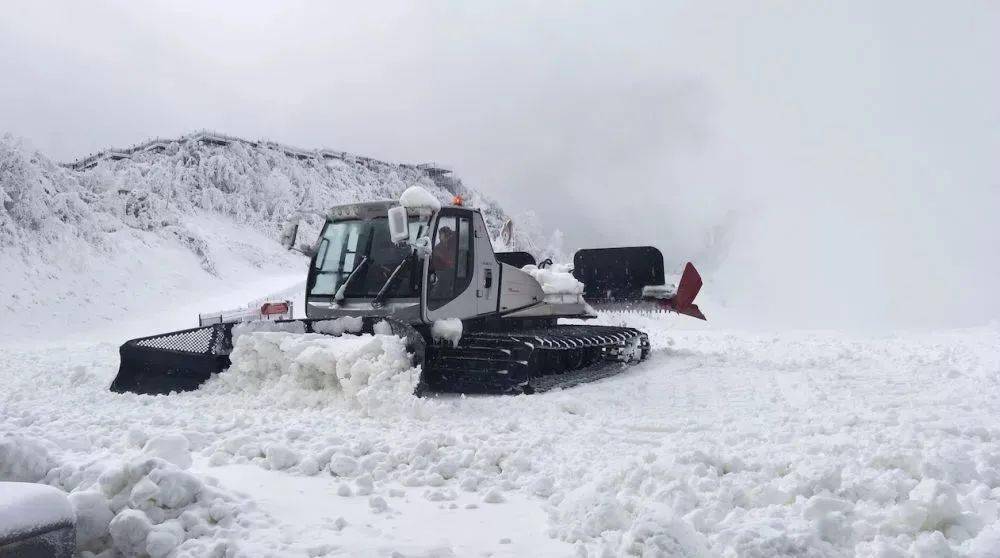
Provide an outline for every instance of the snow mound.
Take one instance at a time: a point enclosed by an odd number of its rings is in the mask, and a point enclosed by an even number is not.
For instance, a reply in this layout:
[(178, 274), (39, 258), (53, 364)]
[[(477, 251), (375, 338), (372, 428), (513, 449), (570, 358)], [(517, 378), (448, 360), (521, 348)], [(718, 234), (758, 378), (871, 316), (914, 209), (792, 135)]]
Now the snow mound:
[(399, 199), (402, 206), (409, 208), (428, 208), (436, 211), (441, 208), (441, 202), (432, 194), (424, 188), (419, 186), (411, 186), (402, 193)]
[(342, 400), (369, 413), (390, 400), (400, 401), (412, 398), (419, 379), (419, 370), (412, 367), (403, 339), (387, 335), (347, 335), (340, 337), (318, 334), (296, 334), (284, 332), (255, 332), (239, 336), (230, 357), (232, 364), (229, 370), (210, 379), (201, 389), (207, 391), (266, 393), (283, 402), (297, 406), (308, 405), (322, 405)]
[(555, 263), (545, 268), (540, 268), (535, 265), (526, 265), (521, 269), (531, 275), (541, 286), (547, 302), (570, 302), (579, 303), (583, 302), (582, 294), (584, 290), (584, 284), (576, 279), (572, 274), (572, 266), (568, 264), (559, 264)]

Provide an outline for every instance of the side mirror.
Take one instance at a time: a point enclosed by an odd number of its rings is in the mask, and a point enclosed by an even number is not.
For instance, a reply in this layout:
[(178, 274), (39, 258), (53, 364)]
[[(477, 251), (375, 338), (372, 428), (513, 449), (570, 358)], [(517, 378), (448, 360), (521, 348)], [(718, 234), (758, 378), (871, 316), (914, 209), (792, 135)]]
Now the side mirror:
[(295, 247), (295, 242), (297, 235), (299, 223), (297, 221), (289, 221), (285, 226), (281, 234), (280, 239), (282, 246), (289, 250), (293, 250)]
[(408, 218), (406, 208), (401, 206), (396, 206), (388, 209), (388, 217), (390, 236), (391, 241), (395, 243), (403, 242), (409, 238)]

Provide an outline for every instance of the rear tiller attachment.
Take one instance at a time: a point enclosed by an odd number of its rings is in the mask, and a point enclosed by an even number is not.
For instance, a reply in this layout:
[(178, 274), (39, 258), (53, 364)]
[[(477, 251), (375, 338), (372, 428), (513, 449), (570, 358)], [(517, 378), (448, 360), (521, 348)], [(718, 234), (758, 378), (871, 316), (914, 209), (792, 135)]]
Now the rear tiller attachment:
[(703, 284), (700, 275), (691, 263), (687, 263), (676, 289), (671, 285), (665, 285), (665, 278), (662, 255), (657, 248), (650, 246), (578, 250), (574, 257), (573, 275), (584, 284), (584, 299), (596, 309), (610, 311), (670, 311), (705, 320), (706, 318), (697, 305), (693, 303)]

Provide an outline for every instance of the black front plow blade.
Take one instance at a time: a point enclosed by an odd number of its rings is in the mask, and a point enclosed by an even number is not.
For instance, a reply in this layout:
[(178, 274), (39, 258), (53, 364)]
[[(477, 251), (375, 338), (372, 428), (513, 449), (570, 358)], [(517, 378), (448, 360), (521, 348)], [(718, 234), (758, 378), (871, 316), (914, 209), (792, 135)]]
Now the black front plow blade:
[[(111, 391), (120, 393), (129, 392), (154, 395), (194, 390), (213, 375), (225, 371), (231, 364), (229, 355), (233, 347), (232, 329), (235, 324), (227, 323), (195, 328), (135, 339), (126, 342), (120, 348), (120, 366), (118, 374), (110, 387)], [(424, 360), (425, 340), (412, 326), (391, 318), (377, 317), (363, 317), (361, 331), (353, 333), (373, 333), (375, 324), (384, 321), (388, 323), (394, 335), (404, 338), (414, 366), (422, 365)], [(280, 320), (273, 322), (279, 324), (300, 323), (304, 333), (314, 333), (313, 323), (327, 320)]]

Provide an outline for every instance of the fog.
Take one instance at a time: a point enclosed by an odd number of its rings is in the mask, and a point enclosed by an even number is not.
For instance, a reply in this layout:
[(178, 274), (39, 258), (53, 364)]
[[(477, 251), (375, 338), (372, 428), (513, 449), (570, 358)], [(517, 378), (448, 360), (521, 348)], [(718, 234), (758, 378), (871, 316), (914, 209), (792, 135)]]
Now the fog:
[(1000, 223), (1000, 71), (1000, 9), (995, 3), (970, 1), (953, 5), (931, 2), (845, 2), (819, 7), (802, 3), (570, 3), (380, 3), (376, 4), (131, 2), (24, 4), (0, 17), (0, 131), (26, 137), (48, 155), (68, 161), (101, 148), (206, 128), (248, 137), (265, 137), (304, 147), (329, 147), (403, 162), (437, 161), (452, 166), (467, 183), (490, 194), (514, 215), (533, 210), (548, 228), (561, 228), (570, 247), (651, 244), (661, 247), (671, 268), (691, 259), (702, 268), (723, 325), (875, 328), (978, 325), (1000, 316)]

